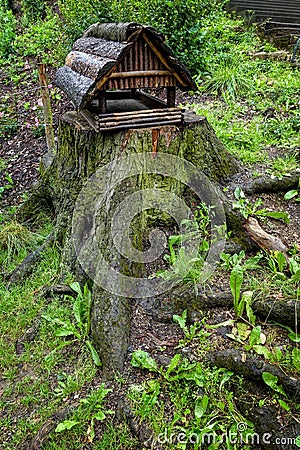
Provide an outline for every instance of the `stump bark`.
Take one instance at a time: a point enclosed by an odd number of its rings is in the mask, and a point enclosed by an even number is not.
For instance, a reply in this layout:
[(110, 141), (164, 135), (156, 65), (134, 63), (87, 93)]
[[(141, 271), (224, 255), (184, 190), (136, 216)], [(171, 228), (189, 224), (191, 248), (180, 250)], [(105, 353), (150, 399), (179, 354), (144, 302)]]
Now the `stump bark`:
[[(116, 250), (110, 228), (114, 213), (104, 207), (97, 211), (95, 224), (87, 211), (88, 205), (97, 205), (98, 186), (101, 176), (94, 179), (96, 189), (82, 195), (81, 191), (93, 174), (110, 164), (111, 169), (114, 173), (114, 162), (129, 155), (151, 154), (154, 160), (161, 153), (183, 158), (199, 169), (213, 182), (217, 183), (240, 170), (238, 164), (217, 138), (213, 130), (204, 117), (186, 114), (183, 126), (179, 127), (172, 125), (154, 128), (132, 129), (115, 132), (95, 132), (77, 112), (67, 112), (60, 120), (58, 135), (58, 151), (50, 165), (41, 169), (41, 180), (23, 209), (24, 214), (40, 205), (50, 205), (56, 216), (55, 239), (62, 245), (61, 279), (71, 272), (80, 282), (88, 279), (92, 292), (93, 302), (91, 322), (93, 338), (102, 359), (104, 375), (107, 379), (116, 371), (122, 371), (129, 341), (130, 325), (130, 296), (125, 296), (116, 289), (117, 294), (105, 289), (93, 281), (95, 273), (101, 269), (103, 260), (98, 257), (97, 249), (91, 246), (84, 249), (89, 253), (90, 269), (86, 275), (78, 259), (78, 249), (74, 248), (74, 232), (79, 246), (94, 225), (98, 244), (101, 248), (102, 256), (107, 259), (114, 270), (138, 278), (145, 274), (145, 266), (139, 258), (134, 262), (129, 261)], [(122, 201), (133, 193), (142, 189), (157, 188), (182, 196), (184, 192), (185, 176), (183, 172), (183, 182), (161, 174), (156, 176), (150, 174), (129, 176), (123, 183), (111, 192), (106, 193), (112, 211), (122, 205)], [(163, 225), (163, 227), (173, 226), (169, 214), (160, 211), (159, 198), (158, 205), (144, 210), (138, 219), (134, 219), (129, 236), (137, 253), (145, 250), (145, 231), (151, 226)], [(76, 230), (72, 229), (72, 225), (74, 208), (84, 215), (76, 221)], [(125, 217), (123, 226), (127, 226)], [(165, 205), (167, 213), (169, 207)]]

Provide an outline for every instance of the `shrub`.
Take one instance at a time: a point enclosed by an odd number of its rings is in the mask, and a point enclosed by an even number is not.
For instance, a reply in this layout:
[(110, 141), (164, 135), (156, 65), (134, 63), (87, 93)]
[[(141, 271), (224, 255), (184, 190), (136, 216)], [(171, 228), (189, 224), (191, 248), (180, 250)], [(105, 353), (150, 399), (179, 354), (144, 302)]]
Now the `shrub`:
[(13, 44), (15, 39), (16, 33), (16, 21), (13, 14), (10, 10), (5, 11), (3, 7), (0, 7), (0, 58), (7, 58), (10, 53), (12, 52), (13, 48)]
[(45, 7), (44, 0), (22, 0), (21, 4), (22, 6), (23, 18), (30, 23), (40, 19), (44, 17), (45, 13)]
[(45, 21), (39, 21), (35, 24), (30, 24), (24, 33), (16, 37), (14, 45), (15, 51), (21, 56), (32, 56), (41, 62), (48, 63), (62, 62), (68, 50), (66, 39), (63, 35), (61, 20), (57, 15), (53, 15), (49, 12)]

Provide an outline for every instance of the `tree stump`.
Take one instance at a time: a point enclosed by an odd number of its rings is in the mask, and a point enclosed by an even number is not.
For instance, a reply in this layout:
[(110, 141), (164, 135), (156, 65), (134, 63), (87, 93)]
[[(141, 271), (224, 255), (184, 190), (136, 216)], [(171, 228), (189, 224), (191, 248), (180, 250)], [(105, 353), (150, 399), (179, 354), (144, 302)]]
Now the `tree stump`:
[[(217, 183), (239, 170), (237, 163), (220, 142), (205, 118), (186, 113), (183, 126), (168, 125), (155, 128), (132, 129), (121, 131), (95, 132), (77, 112), (67, 112), (60, 120), (58, 135), (58, 151), (50, 165), (41, 169), (41, 180), (24, 208), (27, 212), (39, 203), (50, 205), (56, 216), (55, 239), (62, 244), (61, 279), (70, 272), (81, 282), (88, 280), (92, 291), (93, 302), (91, 322), (93, 338), (102, 360), (104, 376), (109, 377), (116, 371), (122, 371), (129, 341), (131, 297), (148, 297), (154, 294), (158, 295), (160, 291), (147, 292), (148, 277), (154, 257), (162, 257), (162, 250), (166, 245), (166, 239), (160, 230), (146, 236), (150, 228), (160, 226), (174, 232), (174, 221), (179, 229), (180, 220), (189, 217), (190, 209), (176, 198), (183, 197), (186, 190), (195, 185), (195, 173), (190, 169), (191, 165), (203, 174), (201, 189), (204, 197), (207, 190), (212, 190), (208, 183)], [(164, 160), (165, 170), (143, 171), (140, 164), (159, 164), (165, 154), (170, 156)], [(218, 208), (218, 195), (210, 192), (209, 199), (200, 199)], [(177, 161), (184, 161), (177, 166)], [(92, 234), (93, 238), (86, 238)]]

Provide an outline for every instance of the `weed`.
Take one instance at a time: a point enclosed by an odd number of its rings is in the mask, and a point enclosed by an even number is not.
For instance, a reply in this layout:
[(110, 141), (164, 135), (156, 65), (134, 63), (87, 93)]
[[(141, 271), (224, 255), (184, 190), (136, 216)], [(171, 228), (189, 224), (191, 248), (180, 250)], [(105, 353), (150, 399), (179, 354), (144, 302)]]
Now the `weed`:
[(16, 36), (16, 20), (11, 10), (4, 10), (3, 6), (0, 6), (0, 58), (7, 58), (13, 50), (13, 46), (14, 40)]
[[(212, 371), (198, 362), (190, 362), (179, 354), (174, 355), (167, 368), (158, 368), (155, 362), (145, 351), (135, 351), (132, 357), (132, 365), (154, 372), (156, 376), (140, 385), (132, 386), (128, 394), (130, 400), (137, 415), (150, 423), (154, 433), (154, 443), (160, 444), (164, 443), (164, 449), (182, 448), (176, 437), (184, 435), (186, 444), (192, 441), (194, 450), (201, 448), (201, 444), (206, 443), (205, 438), (209, 432), (210, 437), (214, 436), (217, 442), (218, 433), (225, 429), (233, 429), (240, 420), (248, 424), (247, 432), (252, 433), (251, 424), (239, 415), (234, 405), (232, 392), (226, 389), (226, 385), (234, 373), (223, 369), (216, 369)], [(168, 408), (168, 420), (165, 416), (165, 403), (167, 399), (171, 404), (171, 408)], [(194, 439), (190, 440), (193, 435)]]
[(294, 154), (287, 155), (283, 157), (277, 157), (272, 163), (272, 164), (271, 168), (266, 171), (271, 174), (271, 176), (281, 179), (285, 176), (290, 176), (290, 172), (295, 170), (298, 169), (299, 164), (298, 159), (296, 153), (292, 153)]
[(0, 230), (0, 247), (7, 252), (4, 254), (5, 258), (2, 262), (3, 267), (6, 268), (10, 265), (14, 257), (21, 255), (25, 255), (27, 251), (35, 247), (36, 247), (37, 243), (44, 239), (42, 235), (32, 232), (27, 228), (23, 225), (16, 221), (11, 221), (2, 226)]
[(1, 197), (1, 196), (5, 190), (10, 189), (13, 187), (13, 181), (11, 177), (8, 172), (5, 172), (4, 174), (4, 178), (7, 183), (1, 186), (0, 187), (0, 199)]
[(293, 200), (300, 203), (300, 179), (299, 177), (298, 185), (297, 189), (290, 190), (284, 195), (284, 199), (287, 200), (295, 199)]
[(89, 443), (93, 443), (95, 437), (94, 426), (95, 421), (103, 421), (109, 415), (114, 414), (114, 411), (104, 408), (103, 403), (104, 399), (111, 390), (112, 389), (106, 389), (104, 383), (102, 383), (99, 389), (94, 391), (89, 395), (85, 398), (80, 400), (80, 405), (77, 410), (73, 414), (73, 419), (64, 420), (58, 424), (55, 430), (56, 433), (61, 433), (71, 429), (76, 426), (80, 424), (84, 424), (88, 425), (86, 432)]
[(235, 100), (237, 96), (243, 94), (249, 90), (253, 89), (253, 83), (250, 77), (244, 73), (244, 66), (239, 63), (234, 57), (233, 59), (222, 61), (214, 70), (210, 78), (204, 83), (204, 87), (207, 92), (216, 93), (223, 96), (223, 97), (227, 102)]
[[(61, 337), (74, 336), (78, 341), (83, 342), (90, 353), (93, 361), (96, 366), (102, 366), (97, 352), (89, 338), (90, 328), (90, 319), (92, 298), (91, 297), (91, 293), (86, 284), (82, 290), (78, 282), (74, 282), (69, 286), (78, 294), (73, 304), (73, 313), (75, 321), (75, 324), (68, 319), (63, 320), (56, 318), (54, 319), (50, 316), (44, 314), (42, 317), (51, 323), (61, 326), (55, 332), (55, 336)], [(70, 344), (73, 341), (68, 341), (61, 344), (60, 348)], [(65, 299), (73, 301), (73, 297), (69, 296), (65, 296)], [(51, 354), (56, 353), (57, 347)]]
[(263, 202), (261, 198), (258, 198), (254, 203), (254, 204), (247, 199), (242, 189), (238, 187), (234, 190), (234, 195), (237, 201), (234, 202), (232, 206), (234, 210), (235, 209), (239, 210), (241, 214), (244, 219), (248, 219), (249, 216), (268, 217), (276, 219), (280, 219), (284, 221), (287, 225), (290, 221), (289, 217), (287, 213), (283, 211), (274, 211), (276, 212), (266, 210), (265, 208), (261, 209), (259, 208), (262, 206)]
[(173, 317), (173, 321), (179, 325), (182, 330), (184, 334), (184, 340), (179, 341), (179, 347), (185, 345), (193, 340), (206, 340), (211, 334), (205, 330), (203, 326), (204, 320), (201, 325), (198, 321), (189, 326), (187, 324), (187, 310), (184, 310), (181, 316), (175, 315)]

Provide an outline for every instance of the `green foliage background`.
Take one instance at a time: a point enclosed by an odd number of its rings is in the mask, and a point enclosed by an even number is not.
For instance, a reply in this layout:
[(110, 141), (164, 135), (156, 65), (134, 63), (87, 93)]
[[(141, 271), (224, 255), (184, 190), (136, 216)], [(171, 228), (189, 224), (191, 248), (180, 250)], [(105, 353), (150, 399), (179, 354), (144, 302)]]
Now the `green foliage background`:
[(166, 35), (170, 46), (181, 60), (187, 64), (193, 74), (200, 76), (211, 72), (214, 66), (225, 58), (227, 53), (234, 47), (238, 53), (240, 44), (244, 46), (249, 36), (248, 30), (236, 33), (237, 21), (229, 19), (224, 7), (228, 0), (201, 0), (155, 0), (151, 1), (131, 0), (88, 0), (84, 2), (79, 2), (75, 0), (58, 0), (58, 7), (53, 8), (45, 5), (43, 0), (21, 0), (21, 12), (16, 33), (16, 20), (5, 0), (0, 3), (0, 58), (10, 58), (12, 49), (18, 56), (31, 56), (43, 61), (53, 63), (62, 62), (71, 45), (90, 24), (97, 22), (109, 22), (132, 21), (153, 26), (158, 30)]

